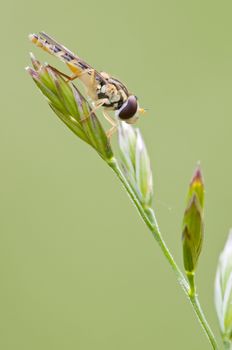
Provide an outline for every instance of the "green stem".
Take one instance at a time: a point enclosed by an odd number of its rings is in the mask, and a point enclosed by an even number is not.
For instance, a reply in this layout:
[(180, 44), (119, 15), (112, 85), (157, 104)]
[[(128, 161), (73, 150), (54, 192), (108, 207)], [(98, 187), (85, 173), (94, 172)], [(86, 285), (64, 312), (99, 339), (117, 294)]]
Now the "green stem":
[(231, 342), (227, 340), (224, 340), (224, 349), (227, 350), (231, 350), (232, 348)]
[(215, 338), (205, 317), (200, 305), (197, 295), (194, 293), (192, 293), (192, 289), (179, 268), (171, 254), (162, 236), (158, 226), (154, 212), (151, 208), (144, 208), (138, 199), (121, 170), (115, 158), (112, 158), (108, 163), (109, 165), (116, 174), (126, 190), (130, 198), (136, 207), (143, 220), (151, 232), (153, 236), (158, 243), (163, 253), (174, 272), (180, 285), (191, 304), (196, 314), (201, 325), (204, 330), (211, 345), (213, 349), (217, 350), (218, 348)]

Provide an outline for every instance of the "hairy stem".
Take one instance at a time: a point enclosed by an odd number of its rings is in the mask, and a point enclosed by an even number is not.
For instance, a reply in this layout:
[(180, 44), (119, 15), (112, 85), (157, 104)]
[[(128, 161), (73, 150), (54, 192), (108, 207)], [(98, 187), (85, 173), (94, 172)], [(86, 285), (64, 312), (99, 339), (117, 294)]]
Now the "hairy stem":
[(153, 236), (158, 243), (164, 255), (175, 274), (180, 285), (192, 306), (203, 329), (213, 349), (217, 350), (218, 348), (214, 335), (212, 332), (203, 312), (196, 294), (192, 293), (192, 289), (179, 268), (171, 254), (162, 236), (158, 226), (154, 212), (151, 208), (144, 208), (138, 199), (128, 182), (121, 170), (115, 158), (112, 158), (108, 163), (108, 164), (116, 174), (121, 182), (133, 203), (136, 207), (140, 215), (147, 226), (151, 232)]

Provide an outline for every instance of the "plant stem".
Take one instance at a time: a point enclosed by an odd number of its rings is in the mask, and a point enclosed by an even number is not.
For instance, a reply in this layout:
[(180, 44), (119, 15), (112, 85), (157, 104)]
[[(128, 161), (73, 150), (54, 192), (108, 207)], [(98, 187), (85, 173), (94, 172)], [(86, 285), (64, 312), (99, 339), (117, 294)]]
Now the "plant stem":
[(143, 220), (151, 232), (153, 236), (158, 243), (163, 253), (174, 272), (180, 285), (191, 304), (204, 331), (213, 349), (217, 350), (218, 348), (215, 338), (213, 334), (202, 310), (199, 302), (198, 297), (195, 293), (192, 293), (192, 289), (190, 288), (189, 284), (183, 275), (171, 254), (162, 236), (158, 226), (154, 212), (151, 208), (144, 208), (138, 199), (124, 175), (121, 170), (115, 158), (112, 158), (108, 163), (108, 164), (116, 174), (119, 179), (124, 187), (130, 198), (136, 207)]
[(231, 342), (227, 340), (224, 340), (224, 349), (227, 350), (231, 350), (232, 348)]

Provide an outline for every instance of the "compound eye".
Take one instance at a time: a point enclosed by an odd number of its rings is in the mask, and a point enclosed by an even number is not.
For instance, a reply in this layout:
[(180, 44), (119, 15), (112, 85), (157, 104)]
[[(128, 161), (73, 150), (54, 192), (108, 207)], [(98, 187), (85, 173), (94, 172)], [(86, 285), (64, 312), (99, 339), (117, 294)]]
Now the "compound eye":
[(120, 119), (125, 120), (132, 118), (137, 113), (138, 107), (137, 99), (136, 97), (132, 95), (131, 97), (130, 95), (127, 101), (121, 108), (118, 115)]

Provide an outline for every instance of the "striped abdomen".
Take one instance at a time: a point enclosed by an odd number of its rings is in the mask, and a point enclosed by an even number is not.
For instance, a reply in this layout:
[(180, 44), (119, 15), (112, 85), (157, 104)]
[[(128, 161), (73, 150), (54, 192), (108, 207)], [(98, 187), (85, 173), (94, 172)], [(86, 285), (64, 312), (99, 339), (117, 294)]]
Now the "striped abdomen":
[(34, 43), (37, 46), (41, 48), (45, 51), (57, 57), (67, 64), (74, 73), (82, 72), (84, 70), (89, 69), (89, 65), (84, 62), (80, 60), (71, 52), (67, 49), (63, 47), (59, 44), (55, 42), (50, 38), (46, 39), (46, 38), (43, 33), (43, 37), (35, 34), (30, 34), (29, 37), (30, 41)]

